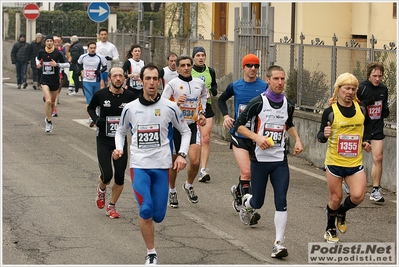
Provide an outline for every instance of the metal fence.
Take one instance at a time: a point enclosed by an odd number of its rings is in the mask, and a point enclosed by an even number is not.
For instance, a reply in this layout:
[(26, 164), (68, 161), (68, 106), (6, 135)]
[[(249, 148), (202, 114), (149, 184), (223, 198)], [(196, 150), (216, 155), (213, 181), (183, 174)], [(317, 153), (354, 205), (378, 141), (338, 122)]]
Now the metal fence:
[[(248, 53), (254, 53), (260, 58), (261, 64), (258, 77), (265, 78), (266, 68), (272, 64), (281, 65), (287, 72), (286, 93), (297, 105), (301, 109), (318, 112), (327, 107), (329, 99), (332, 95), (336, 77), (345, 72), (353, 73), (360, 81), (366, 79), (366, 67), (369, 62), (375, 60), (384, 64), (385, 69), (384, 82), (389, 90), (389, 103), (391, 114), (386, 120), (387, 125), (396, 126), (396, 93), (397, 53), (396, 48), (386, 49), (362, 48), (355, 44), (345, 46), (327, 45), (317, 42), (310, 44), (296, 44), (288, 42), (270, 43), (269, 37), (263, 33), (265, 29), (258, 25), (252, 26), (245, 23), (237, 31), (236, 41), (203, 39), (175, 38), (160, 36), (153, 36), (147, 32), (140, 35), (139, 42), (142, 48), (142, 59), (146, 62), (152, 62), (161, 67), (165, 66), (167, 56), (171, 50), (179, 55), (186, 54), (191, 55), (194, 46), (203, 46), (207, 54), (206, 64), (214, 68), (218, 79), (230, 74), (242, 78), (241, 58)], [(132, 44), (137, 42), (137, 34), (125, 33), (110, 33), (110, 41), (116, 45), (121, 56), (121, 61)], [(223, 91), (224, 87), (218, 90)], [(242, 29), (246, 33), (241, 33)]]
[(203, 46), (206, 52), (206, 65), (213, 67), (215, 70), (218, 79), (233, 72), (234, 62), (233, 49), (234, 51), (234, 42), (225, 40), (213, 40), (182, 38), (175, 38), (163, 36), (154, 36), (149, 32), (143, 32), (137, 41), (137, 33), (109, 33), (109, 40), (115, 44), (119, 51), (121, 60), (125, 61), (125, 55), (132, 44), (140, 44), (142, 50), (141, 59), (147, 62), (152, 62), (161, 67), (166, 66), (167, 57), (170, 52), (174, 52), (179, 55), (187, 55), (192, 56), (192, 51), (195, 46)]
[[(362, 48), (352, 40), (344, 46), (332, 45), (324, 45), (324, 42), (316, 39), (316, 41), (311, 40), (309, 45), (304, 43), (305, 36), (301, 33), (301, 43), (294, 43), (287, 38), (275, 43), (272, 38), (274, 30), (270, 23), (261, 23), (257, 21), (240, 21), (239, 14), (235, 13), (235, 32), (234, 41), (228, 41), (225, 37), (215, 40), (210, 35), (208, 40), (203, 37), (199, 39), (158, 36), (154, 35), (151, 30), (141, 31), (138, 38), (137, 33), (119, 31), (118, 29), (109, 33), (109, 41), (115, 44), (120, 54), (121, 64), (125, 61), (125, 55), (131, 45), (139, 43), (142, 48), (142, 59), (146, 62), (152, 62), (161, 67), (166, 66), (166, 58), (171, 51), (179, 55), (186, 54), (191, 56), (192, 51), (195, 46), (203, 46), (206, 51), (206, 64), (216, 70), (217, 80), (230, 75), (235, 79), (242, 77), (241, 58), (248, 53), (256, 54), (260, 58), (261, 64), (258, 77), (264, 78), (267, 67), (273, 64), (282, 66), (286, 71), (286, 95), (295, 102), (298, 108), (315, 112), (319, 112), (325, 108), (333, 91), (333, 85), (337, 76), (344, 72), (351, 72), (361, 81), (366, 78), (366, 67), (368, 63), (375, 60), (384, 64), (385, 72), (383, 81), (389, 89), (389, 103), (391, 114), (386, 120), (387, 125), (396, 126), (396, 116), (397, 106), (396, 102), (397, 86), (397, 54), (396, 45), (392, 42), (383, 49), (374, 49), (375, 39), (371, 40), (371, 48)], [(92, 36), (80, 37), (81, 42), (84, 46), (88, 40), (96, 40), (94, 32)], [(70, 36), (63, 36), (66, 43)], [(226, 88), (218, 88), (220, 92)]]
[(258, 76), (265, 79), (265, 72), (270, 65), (280, 65), (287, 71), (285, 92), (288, 97), (293, 100), (298, 108), (315, 112), (320, 112), (326, 108), (334, 90), (334, 84), (337, 77), (344, 72), (349, 72), (355, 75), (360, 82), (366, 79), (366, 72), (367, 64), (373, 61), (377, 61), (383, 64), (385, 69), (383, 82), (388, 88), (388, 102), (390, 109), (390, 115), (385, 121), (387, 126), (396, 128), (397, 101), (397, 55), (396, 44), (392, 42), (384, 46), (385, 49), (374, 49), (374, 45), (377, 41), (372, 34), (370, 48), (361, 48), (359, 44), (352, 40), (343, 46), (338, 46), (336, 35), (332, 36), (334, 45), (326, 45), (318, 38), (311, 40), (309, 45), (304, 43), (305, 36), (301, 34), (299, 43), (292, 43), (292, 39), (284, 38), (278, 43), (271, 39), (274, 33), (272, 17), (269, 22), (251, 21), (243, 21), (238, 18), (240, 13), (236, 12), (234, 55), (234, 78), (241, 77), (239, 60), (246, 54), (251, 53), (256, 54), (260, 59), (261, 65)]
[(385, 50), (355, 47), (347, 47), (319, 45), (312, 45), (285, 43), (274, 44), (276, 47), (275, 64), (282, 66), (287, 71), (287, 93), (299, 108), (318, 112), (324, 109), (328, 106), (328, 101), (333, 93), (336, 77), (345, 72), (349, 72), (355, 75), (360, 82), (366, 79), (366, 68), (368, 63), (374, 60), (383, 63), (385, 70), (383, 82), (388, 88), (388, 102), (390, 109), (390, 116), (385, 120), (387, 125), (396, 127), (397, 97), (397, 54), (396, 50)]

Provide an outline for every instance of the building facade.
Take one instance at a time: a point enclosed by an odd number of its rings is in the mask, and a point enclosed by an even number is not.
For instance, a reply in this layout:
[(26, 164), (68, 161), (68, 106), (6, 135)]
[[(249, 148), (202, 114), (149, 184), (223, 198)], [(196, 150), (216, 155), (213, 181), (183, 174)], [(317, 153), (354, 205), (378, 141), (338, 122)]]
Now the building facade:
[[(295, 43), (300, 43), (301, 35), (305, 35), (305, 44), (317, 39), (327, 45), (332, 45), (334, 34), (338, 39), (338, 44), (344, 45), (354, 39), (363, 48), (371, 46), (370, 39), (374, 36), (378, 41), (374, 44), (376, 48), (383, 49), (384, 45), (397, 41), (397, 2), (302, 2), (297, 3), (283, 2), (258, 2), (254, 3), (248, 2), (202, 2), (200, 3), (182, 3), (183, 14), (190, 12), (190, 16), (181, 16), (186, 18), (184, 25), (190, 25), (192, 37), (204, 37), (218, 40), (224, 38), (234, 41), (234, 31), (235, 19), (234, 12), (235, 8), (240, 8), (240, 20), (245, 21), (254, 20), (262, 24), (266, 24), (268, 19), (268, 8), (273, 6), (274, 12), (274, 41), (290, 38)], [(174, 3), (166, 3), (167, 6)], [(175, 33), (179, 29), (174, 29)], [(192, 17), (194, 12), (196, 16)]]

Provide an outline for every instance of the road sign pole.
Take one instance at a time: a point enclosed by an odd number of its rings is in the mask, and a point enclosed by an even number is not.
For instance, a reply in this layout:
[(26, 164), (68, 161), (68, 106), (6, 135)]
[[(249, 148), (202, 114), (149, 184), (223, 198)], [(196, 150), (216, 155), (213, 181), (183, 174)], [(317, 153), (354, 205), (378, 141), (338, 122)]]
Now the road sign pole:
[(31, 40), (27, 40), (27, 43), (31, 42), (33, 39), (32, 40), (33, 36), (32, 38), (33, 34), (32, 25), (33, 21), (31, 20), (29, 20), (29, 27), (30, 35), (29, 33), (30, 39)]

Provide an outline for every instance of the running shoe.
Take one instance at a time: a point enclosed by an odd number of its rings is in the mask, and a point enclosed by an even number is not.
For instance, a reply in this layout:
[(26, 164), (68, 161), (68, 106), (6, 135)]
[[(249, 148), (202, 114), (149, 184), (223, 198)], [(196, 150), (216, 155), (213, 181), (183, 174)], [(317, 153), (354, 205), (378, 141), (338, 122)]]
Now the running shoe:
[(79, 94), (74, 91), (67, 93), (69, 96), (75, 96)]
[(370, 200), (377, 202), (384, 202), (385, 200), (383, 196), (382, 198), (381, 192), (381, 188), (375, 189), (377, 188), (373, 188), (373, 190), (371, 194), (370, 195)]
[(194, 191), (193, 187), (192, 186), (188, 189), (187, 190), (184, 183), (182, 186), (182, 187), (185, 191), (187, 195), (188, 200), (193, 203), (197, 203), (198, 202), (198, 198)]
[(52, 117), (58, 117), (58, 114), (56, 109), (54, 109), (52, 113)]
[(19, 84), (18, 83), (17, 89), (21, 89), (21, 85)]
[(236, 186), (237, 185), (233, 185), (231, 188), (231, 193), (233, 197), (233, 201), (232, 204), (235, 211), (240, 212), (240, 210), (242, 207), (241, 195), (239, 191)]
[(327, 243), (339, 243), (339, 238), (337, 237), (337, 233), (336, 229), (329, 229), (325, 232), (324, 237), (324, 238)]
[(176, 192), (172, 193), (169, 192), (169, 206), (173, 208), (178, 208), (177, 192), (176, 194)]
[(37, 90), (37, 82), (34, 82), (33, 85), (33, 89), (36, 90)]
[(198, 181), (200, 182), (207, 183), (205, 182), (210, 181), (210, 177), (209, 172), (208, 174), (206, 170), (201, 170), (199, 176)]
[(105, 200), (106, 188), (103, 192), (100, 188), (100, 186), (98, 186), (97, 189), (96, 203), (98, 208), (101, 209), (103, 209), (105, 205)]
[(109, 216), (111, 218), (119, 218), (120, 216), (118, 212), (116, 210), (115, 205), (108, 205), (106, 211), (107, 216)]
[(346, 218), (346, 214), (337, 214), (336, 224), (337, 228), (340, 231), (338, 232), (345, 233), (347, 230), (347, 225)]
[(344, 192), (348, 195), (350, 195), (350, 190), (348, 186), (345, 182), (346, 181), (342, 181), (342, 188)]
[(23, 89), (26, 89), (28, 85), (26, 82), (23, 84)]
[(273, 258), (281, 258), (286, 257), (288, 256), (288, 252), (286, 248), (281, 241), (278, 241), (274, 244), (271, 256)]
[(52, 122), (49, 122), (46, 116), (45, 121), (46, 125), (45, 132), (47, 133), (52, 132), (53, 127)]
[(251, 194), (247, 194), (243, 196), (242, 207), (240, 210), (239, 216), (242, 223), (249, 226), (256, 225), (260, 219), (261, 218), (260, 214), (255, 211), (255, 209), (251, 208), (246, 208), (245, 203), (250, 195)]
[(145, 265), (157, 265), (157, 254), (150, 254), (146, 256), (146, 260)]

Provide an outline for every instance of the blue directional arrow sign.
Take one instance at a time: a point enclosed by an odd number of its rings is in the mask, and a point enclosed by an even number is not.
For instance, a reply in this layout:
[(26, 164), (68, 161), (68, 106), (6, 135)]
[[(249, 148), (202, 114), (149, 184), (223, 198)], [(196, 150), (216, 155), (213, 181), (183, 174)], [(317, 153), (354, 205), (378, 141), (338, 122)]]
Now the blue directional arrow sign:
[(98, 23), (105, 21), (108, 17), (110, 13), (110, 9), (109, 5), (105, 2), (92, 2), (88, 7), (87, 12), (88, 10), (88, 15), (91, 20)]

